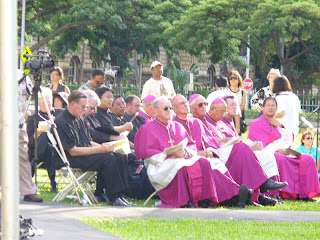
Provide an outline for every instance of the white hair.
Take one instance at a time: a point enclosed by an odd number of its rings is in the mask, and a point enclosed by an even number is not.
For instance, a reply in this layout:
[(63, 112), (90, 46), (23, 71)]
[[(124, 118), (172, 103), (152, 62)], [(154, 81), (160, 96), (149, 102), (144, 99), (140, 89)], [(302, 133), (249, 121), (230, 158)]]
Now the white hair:
[(98, 95), (92, 90), (88, 89), (89, 90), (80, 90), (87, 96), (88, 100), (97, 101), (98, 107), (100, 104), (100, 99)]
[(158, 108), (159, 107), (159, 103), (161, 100), (165, 100), (169, 101), (167, 97), (163, 96), (160, 96), (158, 97), (154, 100), (153, 105), (154, 108)]
[[(42, 94), (44, 97), (45, 98), (50, 100), (53, 101), (53, 94), (51, 89), (47, 87), (41, 87), (41, 90)], [(39, 91), (38, 93), (38, 97), (41, 98), (42, 98), (42, 97)]]

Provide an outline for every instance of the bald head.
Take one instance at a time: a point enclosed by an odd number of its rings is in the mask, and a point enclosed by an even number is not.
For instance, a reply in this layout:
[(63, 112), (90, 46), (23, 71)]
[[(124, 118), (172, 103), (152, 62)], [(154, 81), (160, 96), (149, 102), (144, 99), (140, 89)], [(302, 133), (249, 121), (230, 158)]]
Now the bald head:
[(161, 96), (162, 97), (159, 97), (154, 101), (153, 105), (155, 109), (156, 114), (156, 118), (160, 121), (166, 124), (168, 123), (168, 122), (171, 118), (171, 103), (168, 99), (167, 97)]
[(211, 117), (213, 119), (216, 121), (219, 121), (223, 119), (226, 114), (227, 110), (227, 106), (225, 102), (224, 101), (221, 103), (215, 103), (211, 104), (210, 109), (208, 113)]
[(194, 117), (202, 118), (204, 117), (206, 113), (206, 109), (207, 103), (205, 99), (201, 94), (194, 99), (192, 100), (190, 104), (190, 108), (192, 112)]
[(186, 119), (190, 111), (188, 102), (186, 98), (183, 95), (179, 94), (172, 100), (172, 103), (173, 109), (175, 113), (179, 118)]

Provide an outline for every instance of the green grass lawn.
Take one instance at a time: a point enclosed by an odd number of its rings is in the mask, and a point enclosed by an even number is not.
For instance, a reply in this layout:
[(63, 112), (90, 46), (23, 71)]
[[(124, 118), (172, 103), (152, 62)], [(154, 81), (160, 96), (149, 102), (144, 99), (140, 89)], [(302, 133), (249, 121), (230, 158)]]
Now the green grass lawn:
[(319, 239), (320, 229), (320, 222), (289, 222), (255, 221), (214, 220), (194, 219), (163, 219), (145, 218), (127, 219), (105, 218), (80, 218), (78, 220), (104, 231), (128, 240), (142, 239), (144, 240), (151, 239), (155, 240), (174, 239), (248, 239)]
[[(307, 202), (292, 200), (284, 200), (286, 204), (278, 205), (274, 207), (265, 207), (259, 208), (251, 206), (246, 206), (246, 209), (251, 210), (280, 210), (303, 211), (320, 211), (320, 197), (318, 197), (316, 203), (311, 202)], [(45, 170), (43, 169), (38, 169), (38, 190), (39, 196), (41, 196), (44, 200), (48, 201), (52, 201), (56, 194), (50, 192), (50, 186), (49, 179)], [(62, 178), (57, 171), (57, 178), (58, 186), (58, 190), (60, 191), (66, 186), (62, 183)], [(151, 199), (145, 207), (155, 207), (155, 203), (160, 200), (155, 199)], [(73, 200), (75, 199), (66, 199), (61, 202), (71, 204), (79, 204)], [(133, 202), (139, 207), (143, 207), (144, 200), (137, 200)], [(96, 203), (95, 206), (107, 205), (105, 203)], [(219, 209), (223, 209), (226, 207), (213, 207)], [(237, 209), (236, 207), (231, 209)]]

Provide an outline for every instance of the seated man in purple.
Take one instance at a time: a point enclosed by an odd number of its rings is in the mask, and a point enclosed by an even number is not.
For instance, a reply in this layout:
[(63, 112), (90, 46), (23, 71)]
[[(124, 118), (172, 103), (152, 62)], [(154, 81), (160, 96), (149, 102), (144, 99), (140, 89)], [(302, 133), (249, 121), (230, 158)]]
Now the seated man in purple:
[[(135, 138), (135, 151), (137, 158), (144, 159), (146, 165), (149, 178), (151, 183), (157, 191), (162, 201), (161, 207), (204, 206), (212, 206), (217, 204), (218, 200), (215, 182), (213, 178), (210, 163), (208, 159), (197, 156), (196, 148), (188, 133), (180, 123), (171, 120), (171, 105), (169, 100), (165, 97), (159, 97), (154, 101), (154, 105), (156, 112), (156, 119), (142, 126), (138, 131)], [(164, 150), (177, 144), (184, 140), (188, 141), (187, 147), (167, 154)], [(249, 192), (246, 186), (243, 186), (239, 199), (239, 206), (243, 206), (248, 199)]]
[[(249, 145), (252, 149), (257, 157), (259, 161), (261, 166), (268, 178), (275, 177), (277, 177), (273, 180), (280, 180), (278, 176), (279, 176), (279, 174), (276, 159), (272, 151), (263, 150), (263, 145), (261, 141), (256, 141), (258, 142), (251, 142), (251, 145)], [(235, 96), (225, 96), (223, 98), (227, 105), (227, 112), (224, 118), (220, 121), (219, 120), (219, 125), (222, 130), (223, 134), (227, 137), (233, 137), (238, 136), (237, 132), (235, 128), (234, 120), (233, 120), (236, 115), (236, 103), (234, 97)]]
[(293, 136), (292, 132), (284, 128), (274, 117), (277, 110), (277, 103), (275, 99), (271, 97), (269, 97), (264, 100), (262, 109), (263, 115), (253, 121), (250, 125), (248, 139), (252, 141), (262, 141), (264, 148), (274, 152), (277, 160), (281, 181), (286, 181), (290, 184), (281, 190), (280, 194), (282, 198), (299, 199), (309, 201), (316, 201), (312, 199), (320, 194), (320, 190), (319, 183), (315, 161), (310, 155), (302, 154), (302, 155), (290, 149), (293, 142)]
[(143, 105), (142, 109), (139, 110), (139, 116), (143, 118), (148, 122), (152, 121), (154, 116), (155, 116), (155, 110), (153, 106), (153, 102), (156, 98), (156, 96), (151, 94), (148, 94), (142, 101), (142, 105)]
[[(189, 104), (185, 97), (179, 94), (172, 99), (172, 103), (173, 109), (176, 115), (173, 120), (181, 123), (190, 136), (192, 141), (196, 144), (198, 155), (204, 156), (209, 159), (211, 164), (212, 172), (216, 185), (216, 189), (218, 197), (218, 201), (223, 204), (223, 202), (230, 199), (238, 194), (239, 190), (239, 186), (232, 178), (228, 170), (216, 157), (217, 151), (211, 147), (210, 141), (206, 137), (204, 127), (200, 120), (196, 118), (188, 116), (189, 112), (190, 114)], [(251, 200), (247, 203), (255, 205)]]
[(277, 183), (268, 178), (264, 172), (257, 158), (250, 147), (239, 140), (234, 142), (229, 142), (232, 138), (225, 136), (217, 123), (222, 120), (226, 113), (226, 103), (220, 98), (215, 99), (210, 106), (208, 114), (206, 113), (204, 96), (198, 95), (194, 96), (191, 96), (191, 108), (193, 115), (201, 120), (207, 129), (208, 134), (206, 135), (208, 139), (211, 139), (212, 143), (212, 147), (217, 148), (220, 162), (221, 160), (228, 169), (233, 179), (239, 184), (245, 184), (250, 188), (255, 190), (254, 201), (258, 200), (263, 205), (275, 205), (276, 201), (265, 197), (259, 193), (259, 188), (261, 192), (266, 192), (270, 190), (277, 190), (287, 185), (287, 183)]

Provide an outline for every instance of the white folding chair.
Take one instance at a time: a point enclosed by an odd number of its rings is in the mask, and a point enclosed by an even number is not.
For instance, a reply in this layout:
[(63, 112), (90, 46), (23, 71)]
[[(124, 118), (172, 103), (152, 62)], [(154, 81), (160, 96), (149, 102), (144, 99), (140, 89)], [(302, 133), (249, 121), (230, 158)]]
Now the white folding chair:
[[(77, 181), (82, 186), (84, 193), (88, 196), (89, 200), (88, 202), (91, 206), (93, 202), (98, 202), (95, 196), (94, 197), (95, 182), (96, 184), (95, 178), (97, 174), (96, 172), (92, 171), (85, 171), (81, 169), (73, 168), (70, 169), (75, 177), (75, 181)], [(61, 201), (65, 198), (66, 198), (68, 194), (74, 190), (75, 190), (73, 193), (74, 195), (76, 190), (78, 189), (74, 189), (74, 185), (71, 180), (67, 186), (56, 195), (53, 199), (53, 201)], [(66, 168), (59, 169), (64, 176), (66, 172), (67, 173), (68, 173), (68, 169)]]

